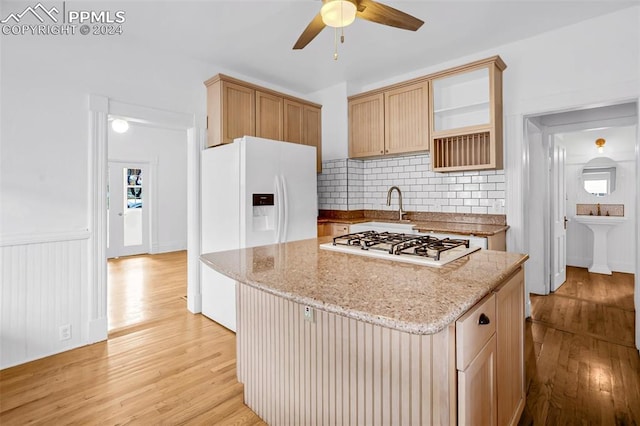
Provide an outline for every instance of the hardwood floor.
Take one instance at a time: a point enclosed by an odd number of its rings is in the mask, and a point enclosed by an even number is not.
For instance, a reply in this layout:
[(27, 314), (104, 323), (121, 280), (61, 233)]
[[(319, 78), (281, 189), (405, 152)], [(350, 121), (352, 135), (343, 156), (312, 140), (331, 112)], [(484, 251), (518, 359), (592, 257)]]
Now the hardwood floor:
[(127, 257), (110, 262), (110, 325), (113, 330), (106, 341), (0, 371), (0, 425), (42, 424), (49, 425), (73, 424), (92, 425), (140, 424), (144, 425), (159, 424), (173, 425), (182, 424), (265, 424), (243, 402), (243, 386), (236, 380), (235, 337), (233, 333), (200, 315), (193, 315), (186, 310), (186, 256), (184, 251), (160, 255)]
[(186, 307), (186, 287), (187, 261), (186, 250), (164, 254), (132, 256), (108, 260), (108, 308), (109, 330), (112, 337), (114, 332), (120, 334), (128, 332), (135, 328), (146, 327), (149, 323), (165, 320), (171, 317), (184, 315), (184, 311)]
[(527, 405), (520, 421), (520, 425), (560, 425), (583, 424), (612, 425), (640, 425), (640, 357), (634, 343), (634, 332), (633, 275), (616, 273), (611, 276), (588, 273), (587, 269), (568, 267), (567, 282), (556, 292), (547, 296), (532, 295), (532, 317), (526, 324)]
[[(186, 309), (186, 257), (184, 251), (157, 256), (138, 256), (110, 261), (110, 295), (112, 302), (119, 298), (125, 303), (110, 303), (110, 339), (106, 341), (0, 371), (0, 425), (45, 424), (236, 424), (241, 425), (264, 424), (242, 401), (242, 386), (236, 380), (235, 339), (234, 334), (202, 316), (190, 314)], [(640, 424), (640, 358), (633, 342), (633, 275), (615, 274), (611, 277), (589, 273), (580, 268), (569, 268), (567, 283), (551, 296), (532, 296), (532, 319), (527, 321), (526, 351), (527, 385), (527, 403), (520, 425), (614, 424), (627, 425)]]

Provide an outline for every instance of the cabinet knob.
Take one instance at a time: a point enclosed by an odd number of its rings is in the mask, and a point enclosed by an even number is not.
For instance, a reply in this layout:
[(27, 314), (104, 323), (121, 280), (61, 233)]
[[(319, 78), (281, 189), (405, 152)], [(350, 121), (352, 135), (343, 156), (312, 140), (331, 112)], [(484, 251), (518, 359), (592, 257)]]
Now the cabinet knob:
[(379, 152), (382, 154), (384, 154), (384, 151), (382, 150)]
[(490, 324), (490, 320), (488, 316), (483, 313), (481, 314), (480, 314), (478, 322), (479, 325), (485, 325)]

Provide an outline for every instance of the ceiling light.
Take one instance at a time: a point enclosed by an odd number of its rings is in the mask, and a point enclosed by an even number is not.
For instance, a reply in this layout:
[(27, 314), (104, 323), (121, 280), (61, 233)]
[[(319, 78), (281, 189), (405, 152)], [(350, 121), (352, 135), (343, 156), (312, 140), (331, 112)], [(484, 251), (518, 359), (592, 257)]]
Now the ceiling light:
[(598, 148), (598, 153), (603, 153), (606, 140), (602, 138), (600, 138), (596, 140), (595, 143)]
[(320, 12), (325, 25), (338, 28), (347, 26), (353, 23), (356, 17), (357, 10), (355, 4), (350, 1), (344, 0), (325, 0)]
[(129, 129), (129, 125), (127, 121), (122, 119), (114, 119), (112, 122), (111, 126), (113, 130), (117, 133), (125, 133)]

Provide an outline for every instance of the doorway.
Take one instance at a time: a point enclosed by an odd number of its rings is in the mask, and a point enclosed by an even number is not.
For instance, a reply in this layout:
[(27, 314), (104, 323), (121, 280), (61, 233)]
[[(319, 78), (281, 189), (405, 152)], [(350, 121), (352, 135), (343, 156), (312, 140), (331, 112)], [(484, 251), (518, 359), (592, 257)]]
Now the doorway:
[(150, 223), (149, 219), (152, 206), (149, 189), (150, 183), (149, 163), (109, 161), (108, 174), (107, 205), (107, 227), (108, 231), (107, 250), (107, 258), (145, 254), (150, 252)]
[[(571, 219), (576, 213), (577, 205), (581, 203), (613, 203), (625, 205), (625, 216), (635, 219), (628, 221), (631, 228), (626, 231), (626, 236), (635, 234), (637, 191), (635, 175), (638, 116), (636, 101), (613, 105), (556, 113), (550, 113), (525, 117), (525, 135), (528, 147), (529, 185), (528, 203), (525, 209), (531, 262), (527, 277), (529, 293), (546, 295), (557, 289), (561, 268), (557, 263), (563, 256), (558, 250), (563, 244), (558, 244), (564, 227), (561, 211), (563, 203), (566, 210), (568, 237), (564, 240), (564, 257), (569, 265), (587, 268), (592, 260), (591, 232)], [(599, 153), (595, 141), (605, 133), (613, 136), (620, 134), (620, 129), (626, 129), (631, 148), (616, 153), (614, 146), (609, 147), (608, 155), (613, 157), (623, 167), (623, 188), (603, 200), (592, 197), (583, 187), (580, 172), (588, 161), (603, 154)], [(624, 237), (628, 247), (620, 252), (629, 257), (628, 266), (621, 263), (614, 270), (635, 273), (636, 245), (632, 238)], [(554, 164), (559, 164), (559, 156), (566, 158), (566, 167), (554, 171)], [(558, 176), (568, 184), (566, 195), (562, 196), (562, 188), (558, 186)], [(567, 146), (567, 151), (562, 155), (560, 146)], [(612, 256), (620, 260), (622, 255)]]
[[(93, 343), (108, 339), (108, 294), (107, 271), (107, 218), (108, 152), (109, 118), (119, 118), (143, 125), (160, 125), (166, 128), (180, 131), (186, 135), (187, 167), (187, 309), (192, 312), (201, 312), (199, 269), (200, 228), (199, 195), (200, 152), (205, 145), (206, 137), (204, 122), (198, 121), (194, 113), (183, 113), (158, 109), (124, 102), (97, 95), (90, 95), (88, 120), (90, 153), (88, 189), (92, 197), (90, 213), (91, 217), (90, 226), (92, 231), (89, 238), (89, 257), (88, 272), (90, 285), (87, 291), (87, 310), (88, 326), (86, 330), (86, 343)], [(151, 216), (152, 232), (154, 227), (154, 218)]]

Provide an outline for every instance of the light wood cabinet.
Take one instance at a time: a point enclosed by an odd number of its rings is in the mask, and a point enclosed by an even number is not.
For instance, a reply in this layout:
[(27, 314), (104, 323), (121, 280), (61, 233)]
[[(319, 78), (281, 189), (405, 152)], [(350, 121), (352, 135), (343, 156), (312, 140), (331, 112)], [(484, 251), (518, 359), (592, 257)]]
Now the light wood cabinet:
[(236, 138), (246, 135), (255, 136), (255, 90), (229, 81), (225, 81), (215, 77), (206, 82), (207, 86), (207, 129), (208, 141), (207, 146), (211, 147), (231, 142)]
[(396, 154), (425, 151), (429, 150), (428, 101), (428, 82), (419, 82), (384, 92), (385, 138), (385, 154)]
[(321, 108), (287, 99), (284, 99), (284, 141), (303, 144), (315, 147), (317, 152), (317, 171), (320, 172), (322, 167), (321, 160)]
[(503, 169), (502, 114), (502, 72), (506, 67), (503, 61), (497, 56), (448, 70), (433, 76), (430, 80), (431, 140), (431, 161), (433, 171), (454, 171), (492, 169)]
[(349, 99), (348, 103), (349, 141), (349, 158), (356, 158), (376, 156), (384, 155), (384, 151), (385, 147), (384, 142), (384, 97), (383, 93), (376, 93), (354, 99)]
[(497, 425), (496, 359), (496, 338), (494, 334), (465, 370), (458, 372), (458, 425), (481, 425), (486, 426)]
[(256, 98), (256, 123), (255, 136), (276, 140), (283, 140), (283, 108), (284, 100), (282, 97), (260, 91), (256, 91), (255, 100)]
[(507, 67), (498, 55), (497, 56), (349, 97), (349, 158), (361, 158), (429, 151), (431, 155), (432, 171), (453, 171), (495, 169), (503, 169), (502, 71)]
[(317, 155), (317, 171), (321, 172), (321, 106), (301, 99), (296, 98), (220, 74), (204, 82), (207, 88), (207, 148), (231, 142), (235, 139), (246, 135), (304, 144), (316, 147)]
[(318, 224), (318, 237), (329, 236), (336, 236), (348, 234), (350, 231), (350, 225), (345, 223), (327, 222)]
[(321, 120), (321, 108), (309, 105), (303, 105), (303, 144), (316, 147), (317, 155), (317, 160), (316, 164), (318, 173), (322, 171), (322, 153)]
[(488, 296), (456, 321), (456, 367), (458, 371), (458, 418), (460, 424), (505, 425), (517, 425), (524, 408), (526, 395), (525, 390), (524, 359), (524, 270), (520, 267), (517, 272), (507, 279)]
[(496, 291), (496, 325), (497, 361), (500, 371), (497, 376), (498, 410), (497, 420), (499, 425), (517, 425), (524, 408), (526, 395), (525, 382), (524, 359), (524, 272), (521, 268), (517, 273), (503, 283)]
[(358, 158), (426, 151), (429, 147), (428, 128), (428, 82), (424, 81), (380, 92), (349, 98), (349, 158)]

